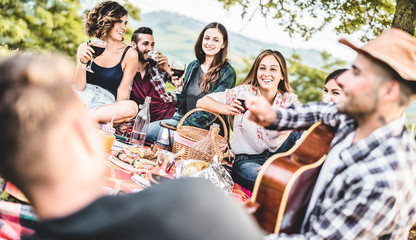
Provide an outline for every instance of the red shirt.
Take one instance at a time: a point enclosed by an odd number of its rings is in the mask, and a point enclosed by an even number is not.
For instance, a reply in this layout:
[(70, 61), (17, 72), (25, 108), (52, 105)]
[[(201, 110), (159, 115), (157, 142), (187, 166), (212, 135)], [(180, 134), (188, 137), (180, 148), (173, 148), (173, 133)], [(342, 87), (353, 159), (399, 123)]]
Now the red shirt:
[(151, 122), (164, 119), (169, 119), (173, 116), (176, 111), (176, 100), (170, 101), (165, 101), (161, 98), (159, 94), (154, 88), (154, 87), (150, 81), (151, 75), (148, 68), (145, 74), (143, 80), (140, 73), (136, 71), (136, 75), (134, 76), (131, 94), (130, 95), (130, 99), (134, 101), (138, 104), (143, 104), (146, 96), (151, 96), (151, 101), (150, 108)]

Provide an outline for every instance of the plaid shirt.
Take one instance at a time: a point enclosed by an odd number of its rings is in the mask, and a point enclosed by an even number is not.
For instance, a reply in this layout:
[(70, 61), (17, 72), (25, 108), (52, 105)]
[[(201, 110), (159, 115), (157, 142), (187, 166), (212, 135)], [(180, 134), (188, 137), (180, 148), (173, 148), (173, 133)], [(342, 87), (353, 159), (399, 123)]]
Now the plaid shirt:
[[(416, 221), (416, 195), (413, 190), (416, 185), (416, 145), (404, 124), (404, 119), (401, 118), (375, 130), (367, 137), (341, 151), (339, 157), (343, 163), (332, 172), (328, 172), (330, 181), (319, 195), (317, 202), (302, 230), (303, 235), (271, 234), (265, 238), (269, 240), (274, 239), (406, 239), (410, 228)], [(282, 130), (287, 129), (307, 127), (318, 121), (338, 129), (331, 145), (332, 146), (343, 141), (348, 134), (356, 130), (357, 126), (355, 121), (343, 114), (338, 114), (336, 105), (319, 102), (295, 106), (284, 109), (276, 109), (277, 118), (269, 128)]]
[(153, 86), (155, 90), (159, 95), (161, 99), (165, 102), (172, 102), (175, 100), (174, 95), (170, 92), (166, 91), (166, 86), (165, 82), (167, 81), (171, 82), (171, 76), (166, 72), (160, 69), (158, 69), (159, 75), (158, 77), (157, 75), (154, 68), (150, 67), (148, 67), (147, 73), (151, 75), (150, 81)]
[(37, 217), (34, 212), (33, 208), (27, 204), (22, 204), (3, 201), (0, 201), (0, 239), (19, 239), (23, 236), (28, 236), (34, 234), (34, 230), (38, 222)]
[(24, 236), (30, 236), (34, 234), (34, 230), (38, 223), (38, 220), (33, 208), (28, 204), (23, 203), (17, 199), (10, 195), (5, 191), (6, 181), (0, 178), (0, 219), (0, 239), (19, 239)]
[[(222, 67), (220, 71), (219, 77), (216, 81), (211, 84), (209, 93), (218, 92), (222, 92), (226, 89), (233, 88), (236, 82), (236, 74), (234, 68), (227, 61)], [(200, 66), (199, 60), (193, 60), (188, 66), (184, 78), (182, 93), (177, 95), (177, 102), (178, 108), (177, 113), (172, 117), (179, 122), (186, 113), (186, 98), (185, 94), (190, 82), (192, 74), (197, 71)], [(186, 118), (183, 125), (193, 126), (206, 129), (209, 129), (209, 126), (216, 120), (215, 116), (209, 113), (200, 111), (193, 114)], [(227, 128), (228, 126), (228, 121), (226, 116), (221, 115), (225, 122), (227, 122)]]

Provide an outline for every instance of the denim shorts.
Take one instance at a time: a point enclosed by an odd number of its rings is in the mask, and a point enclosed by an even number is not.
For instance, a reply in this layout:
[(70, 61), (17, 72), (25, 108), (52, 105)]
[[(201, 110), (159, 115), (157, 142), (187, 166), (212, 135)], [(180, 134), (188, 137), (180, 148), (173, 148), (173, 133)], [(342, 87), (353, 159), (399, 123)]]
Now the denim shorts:
[(109, 91), (99, 86), (87, 83), (85, 89), (82, 91), (78, 91), (74, 89), (73, 89), (77, 95), (81, 98), (82, 102), (88, 106), (88, 108), (93, 110), (96, 109), (101, 106), (108, 104), (114, 104), (115, 102), (115, 96)]

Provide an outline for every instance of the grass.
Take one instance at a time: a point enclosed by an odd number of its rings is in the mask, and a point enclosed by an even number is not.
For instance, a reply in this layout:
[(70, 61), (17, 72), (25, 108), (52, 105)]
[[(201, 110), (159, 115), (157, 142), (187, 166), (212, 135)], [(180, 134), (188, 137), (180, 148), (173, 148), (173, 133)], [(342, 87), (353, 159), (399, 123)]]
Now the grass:
[(174, 90), (174, 87), (171, 83), (167, 82), (166, 85), (166, 89), (169, 93), (170, 92)]

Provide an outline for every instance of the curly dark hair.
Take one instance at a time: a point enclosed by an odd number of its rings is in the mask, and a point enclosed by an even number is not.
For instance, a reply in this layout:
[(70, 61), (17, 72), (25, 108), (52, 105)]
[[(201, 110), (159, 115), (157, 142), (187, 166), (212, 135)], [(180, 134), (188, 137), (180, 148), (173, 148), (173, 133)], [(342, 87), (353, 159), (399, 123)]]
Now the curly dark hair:
[(116, 22), (120, 21), (121, 17), (122, 17), (128, 14), (128, 11), (122, 6), (118, 3), (114, 1), (107, 1), (101, 3), (97, 5), (92, 9), (87, 12), (84, 22), (84, 26), (87, 34), (90, 37), (94, 37), (102, 39), (106, 38), (108, 33), (113, 26)]

